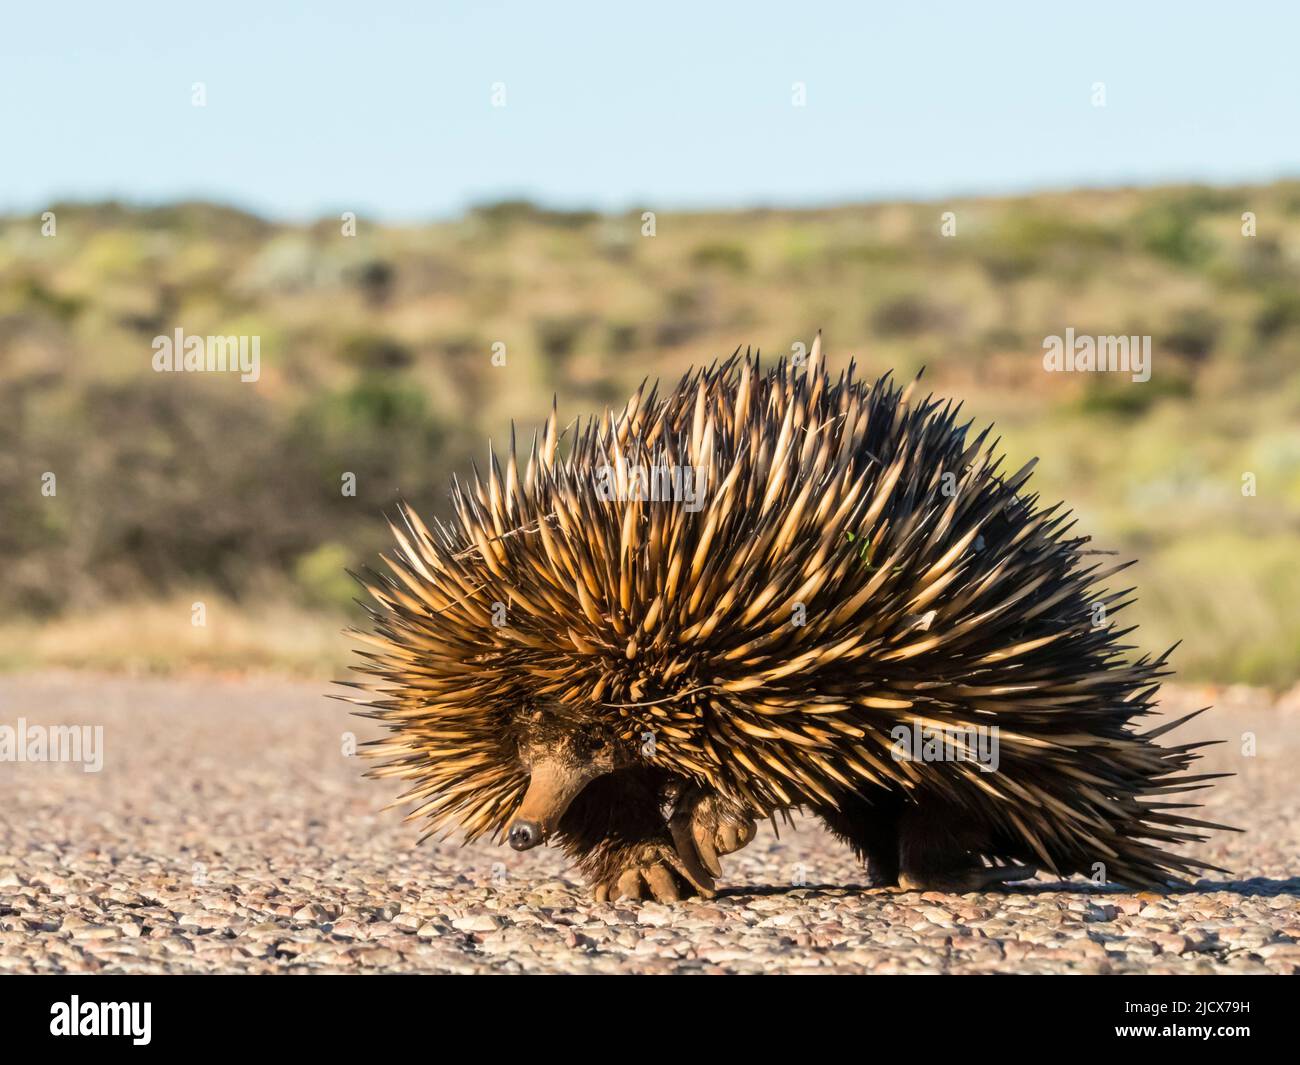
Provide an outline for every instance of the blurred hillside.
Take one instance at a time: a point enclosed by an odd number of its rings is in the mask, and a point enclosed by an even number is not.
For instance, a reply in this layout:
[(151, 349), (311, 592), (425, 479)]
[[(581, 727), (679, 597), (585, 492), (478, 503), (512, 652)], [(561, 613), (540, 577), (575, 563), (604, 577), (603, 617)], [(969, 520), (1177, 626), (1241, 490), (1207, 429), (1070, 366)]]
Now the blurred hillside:
[[(654, 236), (643, 235), (643, 217), (551, 212), (518, 202), (481, 207), (455, 222), (404, 228), (281, 225), (207, 203), (138, 210), (117, 205), (53, 205), (58, 234), (43, 237), (38, 217), (0, 218), (0, 637), (0, 664), (205, 664), (332, 669), (343, 647), (333, 636), (354, 592), (342, 568), (371, 560), (389, 541), (381, 514), (399, 495), (441, 513), (448, 477), (508, 437), (512, 417), (526, 441), (557, 393), (564, 419), (619, 403), (644, 375), (666, 377), (750, 343), (775, 359), (823, 328), (833, 368), (855, 356), (864, 375), (925, 370), (930, 389), (961, 398), (978, 424), (996, 420), (1012, 464), (1041, 455), (1036, 482), (1045, 499), (1067, 498), (1098, 546), (1136, 557), (1138, 642), (1150, 650), (1184, 639), (1174, 661), (1182, 676), (1285, 685), (1300, 676), (1300, 221), (1300, 182), (1257, 188), (1175, 188), (1047, 194), (1024, 198), (705, 214), (658, 213)], [(1045, 374), (1042, 340), (1070, 328), (1079, 334), (1152, 335), (1153, 378), (1136, 385), (1125, 375)], [(152, 372), (152, 339), (181, 327), (187, 334), (260, 336), (262, 378)], [(212, 603), (208, 634), (192, 634), (189, 603)], [(955, 211), (957, 234), (941, 236), (940, 214)], [(1242, 236), (1242, 212), (1255, 213), (1259, 235)], [(1243, 473), (1256, 475), (1257, 496), (1241, 495)], [(343, 473), (356, 474), (356, 497), (340, 492)], [(57, 474), (57, 495), (42, 495), (44, 473)]]

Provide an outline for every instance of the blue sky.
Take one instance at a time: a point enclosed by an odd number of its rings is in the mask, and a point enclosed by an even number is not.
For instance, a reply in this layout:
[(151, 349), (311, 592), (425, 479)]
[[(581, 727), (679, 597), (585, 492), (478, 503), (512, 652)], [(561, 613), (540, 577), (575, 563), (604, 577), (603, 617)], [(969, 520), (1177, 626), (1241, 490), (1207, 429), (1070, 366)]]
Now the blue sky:
[[(1300, 174), (1300, 9), (1283, 4), (1055, 4), (647, 3), (274, 3), (56, 3), (11, 5), (0, 38), (0, 210), (38, 210), (53, 200), (115, 197), (146, 203), (201, 196), (294, 220), (347, 210), (396, 221), (449, 216), (472, 203), (523, 195), (553, 206), (598, 208), (793, 205), (1180, 180), (1259, 181)], [(191, 84), (206, 84), (207, 107), (191, 106)], [(807, 85), (807, 107), (790, 104), (794, 82)], [(490, 106), (495, 82), (506, 84), (506, 108)], [(1090, 103), (1095, 82), (1105, 82), (1106, 107)]]

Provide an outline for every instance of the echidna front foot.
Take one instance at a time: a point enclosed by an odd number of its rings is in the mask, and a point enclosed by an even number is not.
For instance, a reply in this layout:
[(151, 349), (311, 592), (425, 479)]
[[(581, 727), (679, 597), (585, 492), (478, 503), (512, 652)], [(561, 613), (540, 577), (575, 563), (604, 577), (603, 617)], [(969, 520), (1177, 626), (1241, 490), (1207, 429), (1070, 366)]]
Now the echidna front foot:
[(688, 870), (675, 848), (663, 843), (648, 842), (605, 857), (605, 872), (593, 885), (596, 902), (615, 901), (621, 898), (633, 900), (653, 900), (662, 903), (669, 903), (696, 896), (711, 898), (716, 894), (712, 878)]
[(703, 867), (693, 846), (679, 853), (662, 808), (669, 781), (661, 771), (632, 769), (600, 776), (580, 792), (561, 819), (556, 840), (577, 865), (598, 901), (613, 901), (620, 898), (647, 899), (670, 902), (698, 895), (711, 898), (714, 893), (714, 877)]
[(716, 793), (692, 784), (684, 784), (676, 798), (667, 827), (667, 838), (658, 833), (633, 844), (615, 848), (603, 848), (594, 880), (596, 901), (612, 901), (619, 898), (650, 899), (666, 904), (697, 896), (711, 899), (715, 894), (715, 878), (721, 875), (720, 856), (735, 852), (749, 843), (756, 834), (756, 823), (741, 810)]
[(719, 877), (722, 872), (719, 857), (740, 850), (755, 837), (757, 829), (756, 822), (742, 810), (716, 793), (692, 784), (679, 798), (668, 823), (678, 855), (692, 872), (702, 877)]

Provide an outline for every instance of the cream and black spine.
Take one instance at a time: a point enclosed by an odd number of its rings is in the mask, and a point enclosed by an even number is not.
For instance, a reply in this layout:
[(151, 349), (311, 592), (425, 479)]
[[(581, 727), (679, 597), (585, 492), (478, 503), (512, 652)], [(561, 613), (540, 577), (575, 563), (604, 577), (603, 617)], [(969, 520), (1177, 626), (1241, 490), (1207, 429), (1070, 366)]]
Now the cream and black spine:
[[(389, 731), (366, 750), (381, 761), (370, 774), (404, 780), (411, 815), (435, 832), (508, 840), (519, 849), (554, 840), (578, 863), (599, 897), (711, 893), (722, 855), (749, 842), (755, 821), (800, 809), (820, 818), (867, 861), (873, 884), (969, 890), (1042, 872), (1156, 886), (1211, 867), (1178, 852), (1217, 826), (1188, 815), (1194, 804), (1168, 801), (1214, 778), (1187, 772), (1200, 744), (1158, 743), (1179, 721), (1147, 729), (1168, 655), (1135, 657), (1115, 619), (1133, 591), (1103, 585), (1123, 567), (1090, 550), (1062, 504), (1044, 507), (1026, 487), (1033, 464), (1004, 473), (996, 441), (958, 421), (960, 408), (881, 378), (872, 383), (826, 374), (818, 338), (803, 367), (784, 360), (765, 372), (748, 352), (686, 375), (669, 395), (642, 386), (623, 409), (559, 431), (555, 410), (521, 469), (515, 447), (452, 492), (453, 518), (428, 524), (402, 506), (387, 574), (360, 577), (375, 600), (354, 699)], [(898, 727), (949, 737), (948, 750), (972, 755), (930, 760), (898, 756)], [(645, 490), (662, 470), (686, 473), (699, 498)], [(997, 736), (996, 771), (967, 750), (976, 734)]]

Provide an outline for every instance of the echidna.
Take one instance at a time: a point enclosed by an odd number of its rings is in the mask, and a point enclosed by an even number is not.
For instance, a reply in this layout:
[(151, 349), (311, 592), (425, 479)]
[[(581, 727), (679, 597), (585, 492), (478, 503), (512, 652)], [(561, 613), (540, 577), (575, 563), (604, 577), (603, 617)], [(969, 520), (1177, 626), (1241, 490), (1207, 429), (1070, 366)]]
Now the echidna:
[[(401, 778), (429, 834), (461, 828), (467, 841), (487, 834), (522, 850), (553, 839), (576, 861), (600, 898), (711, 894), (720, 856), (748, 843), (757, 820), (799, 809), (817, 816), (867, 861), (871, 882), (883, 886), (968, 891), (1046, 871), (1157, 885), (1210, 866), (1166, 850), (1220, 826), (1193, 819), (1164, 797), (1212, 778), (1184, 774), (1200, 743), (1164, 748), (1155, 741), (1181, 721), (1143, 732), (1169, 654), (1130, 661), (1113, 619), (1129, 592), (1099, 588), (1123, 564), (1101, 571), (1061, 505), (1043, 508), (1025, 488), (1033, 464), (1006, 476), (987, 429), (970, 439), (957, 407), (882, 378), (870, 384), (825, 372), (818, 338), (804, 368), (783, 360), (765, 374), (749, 351), (685, 376), (668, 396), (642, 386), (622, 410), (558, 433), (555, 410), (520, 474), (513, 436), (504, 469), (493, 454), (486, 477), (453, 488), (454, 520), (429, 527), (404, 506), (390, 575), (361, 577), (376, 601), (358, 699), (391, 733), (368, 752), (387, 760), (370, 775)], [(994, 736), (996, 760), (976, 756), (979, 742)]]

